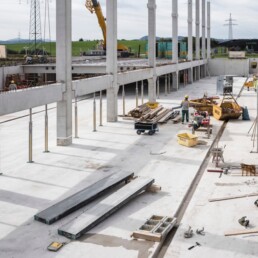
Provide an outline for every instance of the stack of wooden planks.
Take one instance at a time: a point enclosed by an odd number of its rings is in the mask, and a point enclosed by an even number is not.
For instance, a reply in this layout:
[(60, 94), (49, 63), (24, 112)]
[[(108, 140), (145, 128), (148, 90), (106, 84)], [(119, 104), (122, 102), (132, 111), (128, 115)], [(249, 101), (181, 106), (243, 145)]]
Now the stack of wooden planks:
[(128, 116), (130, 116), (137, 119), (141, 122), (154, 123), (165, 123), (170, 119), (172, 119), (179, 115), (179, 111), (174, 111), (171, 109), (164, 108), (162, 105), (161, 107), (161, 105), (154, 109), (149, 108), (147, 105), (148, 104), (144, 104), (140, 106), (130, 111), (129, 110)]

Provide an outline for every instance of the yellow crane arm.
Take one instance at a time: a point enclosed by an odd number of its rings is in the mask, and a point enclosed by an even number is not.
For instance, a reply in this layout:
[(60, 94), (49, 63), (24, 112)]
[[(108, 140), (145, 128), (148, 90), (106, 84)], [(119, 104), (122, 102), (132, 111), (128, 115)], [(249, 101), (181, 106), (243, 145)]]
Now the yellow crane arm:
[(95, 11), (98, 21), (99, 25), (102, 31), (103, 37), (103, 48), (106, 49), (106, 24), (101, 7), (98, 1), (96, 0), (86, 0), (85, 5), (88, 10), (92, 13), (94, 13)]

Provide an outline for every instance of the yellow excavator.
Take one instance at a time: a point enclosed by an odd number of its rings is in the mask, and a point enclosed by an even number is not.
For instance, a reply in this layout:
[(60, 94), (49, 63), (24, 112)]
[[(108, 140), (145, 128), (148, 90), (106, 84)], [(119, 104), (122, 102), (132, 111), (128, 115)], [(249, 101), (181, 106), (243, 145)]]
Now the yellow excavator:
[[(102, 31), (103, 36), (103, 40), (100, 47), (105, 51), (106, 51), (106, 23), (100, 4), (97, 0), (86, 0), (85, 5), (88, 10), (92, 13), (96, 12), (95, 13), (97, 17), (99, 25)], [(117, 48), (118, 54), (122, 57), (127, 57), (131, 55), (131, 54), (128, 47), (122, 44), (117, 43)]]

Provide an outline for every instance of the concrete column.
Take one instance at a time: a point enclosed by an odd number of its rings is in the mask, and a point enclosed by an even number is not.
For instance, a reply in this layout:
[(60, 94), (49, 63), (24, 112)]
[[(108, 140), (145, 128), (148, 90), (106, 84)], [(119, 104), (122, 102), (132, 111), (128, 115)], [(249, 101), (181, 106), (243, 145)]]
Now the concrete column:
[(178, 63), (178, 0), (173, 0), (172, 3), (172, 62), (174, 63)]
[(148, 5), (147, 3), (148, 11), (148, 58), (149, 66), (153, 68), (153, 78), (149, 79), (148, 82), (148, 97), (150, 102), (156, 102), (156, 51), (156, 0), (148, 0)]
[(210, 59), (211, 55), (211, 47), (210, 32), (210, 20), (211, 22), (210, 17), (210, 3), (208, 0), (207, 5), (207, 59)]
[(107, 51), (106, 58), (107, 62), (106, 69), (107, 74), (112, 75), (113, 79), (112, 87), (109, 89), (107, 89), (107, 122), (117, 122), (118, 108), (117, 103), (118, 95), (117, 97), (118, 92), (117, 77), (117, 0), (106, 0), (107, 16), (106, 14), (107, 26), (107, 44), (106, 49), (107, 47), (106, 53)]
[(206, 59), (206, 41), (205, 43), (206, 37), (205, 32), (206, 24), (205, 19), (206, 21), (205, 3), (205, 0), (202, 0), (202, 59)]
[(192, 0), (188, 0), (188, 60), (191, 61), (193, 60), (193, 48), (192, 31), (192, 19), (193, 21), (192, 15), (193, 17), (192, 12)]
[(56, 76), (57, 82), (63, 82), (65, 85), (63, 92), (63, 100), (57, 103), (57, 145), (64, 146), (72, 144), (72, 76), (71, 67), (72, 53), (71, 44), (72, 40), (71, 35), (71, 29), (72, 25), (71, 18), (71, 0), (57, 0), (56, 3)]
[(179, 84), (178, 75), (179, 77), (178, 72), (179, 71), (172, 73), (173, 82), (172, 85), (173, 89), (177, 91), (179, 87), (178, 88)]
[(196, 60), (199, 60), (200, 58), (200, 7), (199, 0), (196, 0), (196, 18), (195, 16), (196, 20), (196, 32), (195, 47), (196, 51), (195, 56), (196, 56)]

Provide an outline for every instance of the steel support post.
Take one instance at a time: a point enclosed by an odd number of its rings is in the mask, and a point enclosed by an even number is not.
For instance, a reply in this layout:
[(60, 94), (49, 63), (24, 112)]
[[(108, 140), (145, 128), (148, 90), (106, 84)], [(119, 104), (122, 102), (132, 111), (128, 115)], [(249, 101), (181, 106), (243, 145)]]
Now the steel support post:
[(122, 92), (123, 106), (123, 116), (125, 116), (125, 88), (123, 84), (122, 88)]
[(103, 115), (103, 110), (102, 97), (102, 91), (100, 91), (99, 100), (100, 98), (100, 121), (99, 125), (102, 126), (103, 126), (103, 118), (102, 120), (103, 116), (102, 113)]
[(167, 73), (165, 76), (165, 96), (167, 96), (168, 89), (167, 85), (168, 87), (167, 83), (168, 85), (167, 78)]
[(139, 98), (138, 94), (139, 96), (138, 91), (138, 82), (136, 82), (136, 109), (138, 106), (138, 96)]
[(93, 132), (94, 132), (98, 131), (96, 129), (96, 99), (95, 94), (94, 92), (93, 103)]
[(141, 99), (142, 105), (144, 102), (144, 84), (142, 80), (141, 82)]
[(171, 74), (168, 74), (168, 92), (170, 95), (171, 91)]
[(158, 76), (157, 78), (157, 97), (159, 100), (160, 96), (160, 81)]
[(78, 135), (78, 110), (77, 101), (77, 97), (75, 97), (75, 138), (79, 138)]
[(32, 108), (30, 108), (29, 111), (29, 158), (28, 163), (33, 163), (32, 155), (33, 155), (32, 151), (33, 137), (33, 130), (32, 115)]
[(48, 107), (49, 106), (45, 105), (45, 151), (43, 152), (47, 153), (49, 152), (48, 147)]

